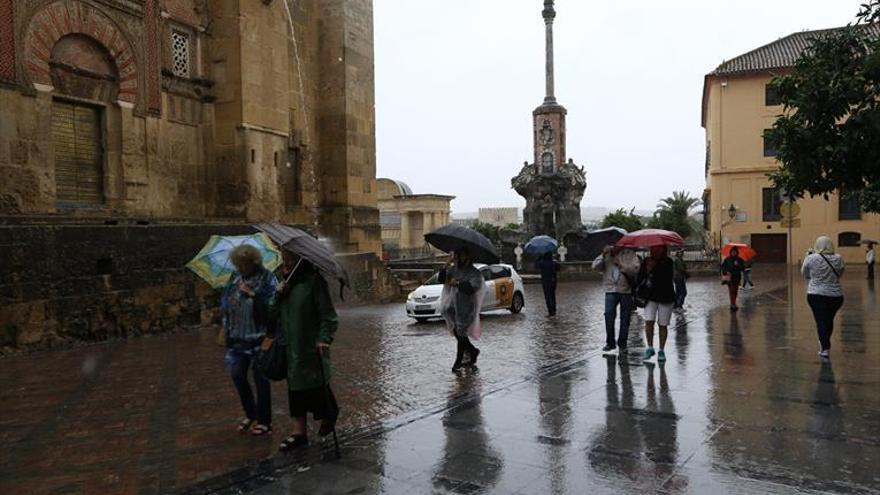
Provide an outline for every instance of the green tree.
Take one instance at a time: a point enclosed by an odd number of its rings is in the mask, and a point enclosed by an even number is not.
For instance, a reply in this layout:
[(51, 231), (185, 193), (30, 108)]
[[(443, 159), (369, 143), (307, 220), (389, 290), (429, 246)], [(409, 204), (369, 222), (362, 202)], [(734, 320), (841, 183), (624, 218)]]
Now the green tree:
[(481, 222), (477, 219), (471, 226), (472, 229), (482, 234), (490, 240), (493, 244), (497, 244), (499, 241), (499, 227), (488, 223)]
[(674, 191), (672, 197), (662, 198), (658, 204), (657, 209), (649, 222), (649, 227), (674, 231), (685, 238), (689, 237), (695, 232), (693, 219), (691, 217), (691, 211), (701, 203), (699, 199), (690, 196), (690, 194), (684, 191)]
[(635, 208), (633, 207), (628, 213), (625, 209), (621, 208), (613, 212), (607, 214), (602, 220), (600, 224), (601, 228), (615, 227), (619, 227), (631, 232), (644, 228), (642, 218), (634, 213)]
[(880, 0), (871, 0), (863, 5), (854, 24), (815, 39), (789, 74), (777, 77), (771, 83), (780, 96), (785, 112), (764, 135), (774, 145), (781, 167), (769, 175), (775, 185), (793, 197), (822, 195), (827, 199), (829, 192), (844, 191), (858, 196), (864, 211), (880, 212), (880, 38), (871, 35), (866, 25), (880, 21)]

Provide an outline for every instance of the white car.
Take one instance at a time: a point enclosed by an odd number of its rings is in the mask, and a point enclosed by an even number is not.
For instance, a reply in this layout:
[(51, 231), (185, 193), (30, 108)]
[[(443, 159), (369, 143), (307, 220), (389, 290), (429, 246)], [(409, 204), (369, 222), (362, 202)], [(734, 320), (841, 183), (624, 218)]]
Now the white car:
[[(484, 265), (480, 264), (473, 264), (480, 271), (484, 278), (486, 289), (482, 307), (482, 312), (500, 309), (506, 309), (513, 313), (519, 313), (524, 305), (524, 291), (522, 279), (511, 265), (503, 264)], [(406, 303), (406, 311), (408, 316), (421, 323), (433, 318), (441, 318), (440, 298), (443, 286), (439, 281), (439, 274), (435, 273), (425, 284), (409, 294)]]

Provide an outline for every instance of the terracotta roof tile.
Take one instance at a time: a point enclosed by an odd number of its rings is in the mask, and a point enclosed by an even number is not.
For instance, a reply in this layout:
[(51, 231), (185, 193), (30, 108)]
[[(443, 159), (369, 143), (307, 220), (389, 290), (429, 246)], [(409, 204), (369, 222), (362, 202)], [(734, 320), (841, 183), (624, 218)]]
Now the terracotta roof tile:
[[(792, 67), (801, 55), (811, 44), (814, 39), (829, 35), (844, 28), (829, 29), (799, 32), (791, 34), (722, 63), (710, 75), (716, 75), (720, 76), (743, 73), (763, 71), (788, 67)], [(874, 38), (880, 38), (880, 23), (861, 26)]]

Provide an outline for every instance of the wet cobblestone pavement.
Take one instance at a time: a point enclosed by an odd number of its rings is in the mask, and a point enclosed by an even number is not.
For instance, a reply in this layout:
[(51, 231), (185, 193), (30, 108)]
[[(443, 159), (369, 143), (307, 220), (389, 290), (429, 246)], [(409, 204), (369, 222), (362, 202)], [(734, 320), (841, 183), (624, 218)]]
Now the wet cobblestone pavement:
[(341, 309), (342, 325), (334, 346), (335, 390), (342, 406), (343, 459), (334, 460), (318, 445), (301, 454), (280, 457), (274, 453), (289, 424), (283, 386), (274, 388), (275, 437), (250, 438), (232, 432), (240, 413), (232, 386), (222, 369), (222, 351), (207, 331), (0, 359), (0, 440), (0, 484), (2, 493), (263, 493), (624, 493), (642, 491), (669, 493), (801, 493), (806, 492), (879, 493), (880, 485), (880, 314), (876, 295), (854, 269), (846, 277), (846, 303), (838, 319), (831, 364), (819, 364), (814, 327), (798, 280), (790, 306), (783, 272), (758, 273), (764, 294), (747, 294), (737, 315), (726, 310), (725, 292), (716, 279), (694, 280), (686, 311), (674, 316), (665, 365), (642, 363), (639, 353), (641, 317), (633, 319), (630, 356), (604, 359), (598, 351), (604, 341), (601, 288), (597, 282), (560, 285), (560, 316), (546, 319), (538, 286), (527, 286), (528, 307), (522, 315), (494, 314), (486, 317), (479, 370), (458, 375), (449, 372), (455, 344), (440, 324), (417, 325), (404, 318), (402, 304)]

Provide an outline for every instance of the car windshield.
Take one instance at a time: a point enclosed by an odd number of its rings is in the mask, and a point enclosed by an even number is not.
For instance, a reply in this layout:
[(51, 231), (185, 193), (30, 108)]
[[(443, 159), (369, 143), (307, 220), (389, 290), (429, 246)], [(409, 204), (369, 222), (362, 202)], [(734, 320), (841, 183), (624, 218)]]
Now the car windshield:
[(429, 286), (434, 285), (443, 285), (439, 281), (439, 272), (437, 272), (432, 275), (423, 285)]

